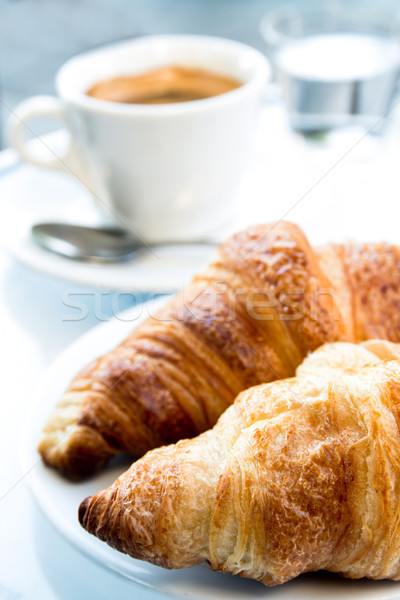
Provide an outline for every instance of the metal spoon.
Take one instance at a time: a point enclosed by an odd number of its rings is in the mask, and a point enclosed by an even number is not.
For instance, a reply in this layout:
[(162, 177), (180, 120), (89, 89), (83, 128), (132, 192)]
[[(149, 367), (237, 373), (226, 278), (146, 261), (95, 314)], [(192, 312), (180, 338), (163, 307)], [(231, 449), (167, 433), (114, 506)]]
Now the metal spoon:
[[(33, 226), (31, 231), (34, 241), (42, 247), (52, 252), (69, 258), (93, 262), (116, 262), (129, 259), (139, 251), (151, 247), (133, 234), (122, 229), (103, 227), (90, 227), (60, 223), (41, 223)], [(171, 245), (193, 245), (192, 242), (171, 241), (163, 243), (157, 243), (156, 246)], [(218, 246), (213, 242), (195, 242), (202, 245)]]

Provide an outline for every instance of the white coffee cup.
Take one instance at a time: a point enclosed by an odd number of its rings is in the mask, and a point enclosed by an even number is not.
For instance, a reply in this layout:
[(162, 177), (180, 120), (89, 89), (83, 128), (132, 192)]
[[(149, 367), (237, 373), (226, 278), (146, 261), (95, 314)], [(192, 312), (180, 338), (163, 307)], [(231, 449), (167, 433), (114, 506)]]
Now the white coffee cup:
[[(165, 35), (139, 38), (100, 49), (73, 58), (62, 67), (55, 78), (58, 97), (39, 96), (26, 100), (17, 107), (9, 125), (10, 142), (24, 159), (39, 166), (65, 171), (78, 177), (88, 188), (101, 205), (106, 205), (119, 224), (130, 229), (147, 241), (190, 240), (201, 238), (227, 221), (234, 211), (235, 194), (243, 163), (254, 126), (261, 93), (270, 75), (269, 63), (261, 53), (250, 47), (232, 40), (203, 36), (179, 35)], [(148, 105), (115, 103), (90, 97), (85, 93), (93, 84), (111, 77), (135, 74), (170, 65), (197, 67), (238, 79), (242, 84), (238, 89), (214, 97), (183, 103)], [(63, 120), (70, 140), (62, 153), (44, 155), (37, 151), (38, 144), (27, 143), (24, 133), (31, 119), (47, 116)]]

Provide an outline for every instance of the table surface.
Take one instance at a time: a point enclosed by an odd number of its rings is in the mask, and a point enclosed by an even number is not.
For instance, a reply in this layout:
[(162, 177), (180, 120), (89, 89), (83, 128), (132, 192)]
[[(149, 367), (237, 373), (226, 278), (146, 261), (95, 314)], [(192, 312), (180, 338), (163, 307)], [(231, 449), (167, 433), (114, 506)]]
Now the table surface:
[[(2, 460), (0, 487), (0, 599), (83, 599), (88, 600), (125, 597), (157, 600), (162, 596), (102, 568), (71, 547), (47, 521), (31, 497), (19, 465), (20, 429), (35, 389), (49, 365), (72, 342), (98, 323), (92, 310), (83, 321), (65, 320), (64, 294), (81, 292), (90, 296), (94, 305), (102, 299), (102, 316), (112, 317), (113, 291), (80, 287), (48, 277), (22, 266), (0, 251), (0, 346), (3, 414), (0, 423), (0, 449)], [(173, 32), (204, 33), (232, 37), (264, 49), (264, 45), (258, 32), (258, 21), (274, 0), (137, 0), (124, 1), (86, 0), (72, 4), (67, 0), (27, 0), (20, 2), (0, 1), (0, 54), (2, 58), (2, 103), (0, 107), (0, 146), (5, 144), (5, 125), (11, 109), (25, 97), (39, 93), (53, 93), (54, 75), (63, 62), (73, 55), (100, 44), (136, 35)], [(382, 157), (370, 169), (359, 152), (357, 160), (337, 162), (347, 150), (328, 156), (325, 151), (313, 153), (313, 168), (303, 168), (297, 159), (302, 142), (290, 146), (289, 152), (282, 145), (280, 155), (273, 149), (265, 159), (265, 180), (248, 191), (256, 208), (247, 208), (241, 219), (245, 225), (264, 205), (263, 219), (284, 215), (286, 198), (291, 206), (299, 199), (305, 199), (291, 215), (309, 221), (311, 212), (321, 224), (316, 241), (324, 240), (332, 228), (346, 236), (350, 230), (362, 226), (367, 235), (386, 236), (396, 225), (390, 217), (400, 195), (396, 151), (399, 127), (394, 128), (394, 143), (389, 162)], [(15, 159), (11, 151), (0, 153), (0, 178), (6, 176)], [(336, 195), (341, 197), (346, 210), (334, 210)], [(353, 194), (364, 197), (364, 211), (361, 201), (351, 202)], [(318, 208), (318, 197), (327, 202)], [(275, 166), (271, 177), (269, 167), (273, 162)], [(270, 130), (273, 137), (279, 135), (279, 131)]]
[[(1, 330), (0, 345), (3, 413), (0, 422), (0, 441), (2, 461), (2, 476), (0, 482), (1, 515), (0, 556), (0, 599), (40, 598), (44, 600), (79, 598), (87, 600), (114, 597), (139, 597), (144, 600), (156, 600), (162, 596), (133, 582), (124, 579), (89, 560), (68, 544), (48, 522), (36, 506), (22, 477), (19, 462), (20, 429), (35, 388), (49, 365), (71, 342), (96, 324), (95, 311), (90, 311), (86, 319), (78, 321), (65, 320), (65, 293), (88, 293), (94, 302), (103, 300), (102, 315), (112, 318), (112, 291), (80, 287), (48, 277), (17, 263), (4, 253), (0, 253), (0, 316)], [(385, 232), (397, 231), (392, 215), (398, 210), (400, 190), (397, 164), (398, 158), (399, 118), (392, 123), (391, 144), (386, 151), (386, 159), (379, 151), (374, 159), (363, 157), (358, 150), (352, 161), (338, 165), (338, 157), (349, 159), (352, 141), (347, 151), (343, 146), (338, 154), (329, 154), (325, 148), (316, 153), (313, 148), (311, 163), (320, 165), (301, 183), (311, 196), (306, 199), (298, 180), (290, 183), (297, 188), (297, 215), (302, 207), (303, 214), (319, 220), (322, 239), (329, 223), (345, 234), (353, 229), (368, 236), (376, 230), (378, 236), (386, 236)], [(282, 171), (282, 189), (275, 191), (283, 197), (290, 172), (304, 177), (304, 169), (295, 164), (297, 154), (287, 155), (286, 172)], [(6, 177), (14, 159), (8, 150), (0, 156), (0, 177)], [(279, 211), (268, 195), (271, 211), (275, 216)], [(341, 194), (346, 211), (334, 203)], [(264, 202), (262, 216), (268, 218), (268, 202)], [(260, 205), (266, 193), (259, 189)], [(320, 195), (314, 200), (312, 196), (317, 187)], [(329, 157), (319, 164), (315, 157)], [(277, 189), (279, 179), (272, 180)]]

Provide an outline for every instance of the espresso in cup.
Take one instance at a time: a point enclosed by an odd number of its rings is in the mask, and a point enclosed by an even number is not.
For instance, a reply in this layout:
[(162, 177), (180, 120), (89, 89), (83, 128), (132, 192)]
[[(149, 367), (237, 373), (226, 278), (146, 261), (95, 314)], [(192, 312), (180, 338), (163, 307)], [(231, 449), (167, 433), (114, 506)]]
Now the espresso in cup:
[[(270, 75), (269, 63), (261, 53), (250, 47), (234, 41), (206, 36), (164, 35), (138, 38), (95, 50), (68, 61), (57, 74), (56, 87), (59, 97), (38, 96), (24, 101), (10, 120), (9, 131), (10, 141), (22, 157), (35, 165), (63, 171), (78, 177), (92, 195), (103, 220), (131, 230), (148, 243), (201, 240), (235, 217), (235, 198), (265, 84)], [(44, 114), (64, 122), (67, 145), (57, 152), (40, 153), (41, 146), (27, 143), (24, 124)]]
[(240, 87), (242, 84), (239, 80), (212, 72), (204, 69), (178, 66), (168, 66), (136, 75), (115, 77), (98, 82), (87, 91), (88, 96), (107, 101), (137, 104), (162, 104), (184, 102), (199, 100), (220, 95)]

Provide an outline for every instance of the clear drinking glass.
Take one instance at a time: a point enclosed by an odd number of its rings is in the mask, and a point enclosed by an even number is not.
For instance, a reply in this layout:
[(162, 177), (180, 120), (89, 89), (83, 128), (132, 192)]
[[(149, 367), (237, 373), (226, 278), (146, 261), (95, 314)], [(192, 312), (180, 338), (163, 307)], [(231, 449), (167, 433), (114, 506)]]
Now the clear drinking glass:
[(271, 59), (289, 109), (291, 126), (297, 131), (310, 132), (329, 130), (340, 127), (361, 126), (371, 133), (381, 133), (386, 117), (398, 102), (397, 92), (400, 70), (400, 3), (395, 1), (345, 0), (303, 0), (293, 4), (282, 5), (266, 14), (261, 23), (261, 32), (267, 45), (267, 53)]

